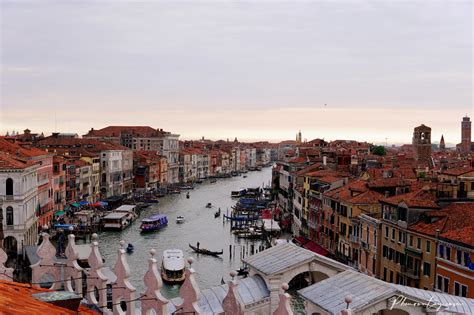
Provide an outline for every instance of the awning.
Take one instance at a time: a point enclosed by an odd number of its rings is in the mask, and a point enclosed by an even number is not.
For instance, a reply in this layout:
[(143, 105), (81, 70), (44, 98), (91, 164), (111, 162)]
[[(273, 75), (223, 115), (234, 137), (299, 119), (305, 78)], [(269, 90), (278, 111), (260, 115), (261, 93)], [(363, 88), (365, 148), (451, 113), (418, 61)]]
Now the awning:
[(80, 201), (79, 204), (82, 206), (87, 205), (90, 203), (87, 201)]
[(323, 256), (326, 256), (330, 253), (322, 247), (316, 243), (312, 241), (309, 242), (302, 246), (307, 249)]
[(66, 212), (62, 210), (61, 210), (59, 211), (58, 211), (55, 213), (54, 214), (55, 217), (59, 217), (64, 215)]
[(71, 206), (76, 207), (80, 207), (80, 204), (76, 202), (74, 203), (72, 203)]
[(294, 244), (295, 243), (301, 246), (302, 246), (309, 242), (309, 240), (304, 237), (300, 236), (299, 236), (293, 239)]

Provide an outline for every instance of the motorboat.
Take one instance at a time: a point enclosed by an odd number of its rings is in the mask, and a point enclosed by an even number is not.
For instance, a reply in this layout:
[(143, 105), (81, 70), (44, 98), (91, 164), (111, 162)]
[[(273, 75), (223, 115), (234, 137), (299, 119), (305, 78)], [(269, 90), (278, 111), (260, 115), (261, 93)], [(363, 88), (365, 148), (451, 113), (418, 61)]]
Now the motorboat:
[(184, 256), (182, 251), (178, 249), (168, 249), (163, 252), (163, 258), (161, 268), (161, 277), (164, 282), (171, 284), (180, 284), (184, 282), (185, 278), (185, 267)]
[(212, 179), (210, 179), (210, 183), (215, 183), (218, 181), (214, 178)]
[(161, 214), (157, 214), (147, 218), (144, 218), (141, 222), (140, 228), (142, 232), (151, 232), (156, 231), (164, 227), (168, 224), (168, 220), (166, 216)]
[(178, 216), (177, 215), (176, 222), (177, 223), (179, 224), (184, 223), (185, 219), (184, 216), (180, 216), (182, 215)]
[(126, 252), (129, 253), (133, 253), (134, 249), (134, 246), (130, 243), (128, 243), (128, 245), (126, 249)]
[(212, 208), (212, 203), (207, 203), (206, 208)]

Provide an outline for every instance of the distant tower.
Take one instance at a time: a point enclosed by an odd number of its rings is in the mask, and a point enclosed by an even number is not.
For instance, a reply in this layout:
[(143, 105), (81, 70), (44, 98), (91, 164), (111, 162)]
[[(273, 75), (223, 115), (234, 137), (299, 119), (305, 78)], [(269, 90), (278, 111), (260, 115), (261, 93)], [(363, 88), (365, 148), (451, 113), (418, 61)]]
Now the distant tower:
[(423, 162), (429, 163), (431, 156), (431, 128), (422, 124), (414, 129), (413, 137), (412, 141), (414, 154), (416, 160)]
[(298, 143), (302, 143), (302, 135), (301, 131), (299, 131), (296, 137), (296, 142)]
[(466, 153), (471, 151), (471, 122), (469, 117), (465, 116), (462, 121), (461, 124), (461, 152)]
[(444, 136), (442, 135), (440, 142), (439, 148), (441, 151), (445, 151), (446, 147), (445, 146)]

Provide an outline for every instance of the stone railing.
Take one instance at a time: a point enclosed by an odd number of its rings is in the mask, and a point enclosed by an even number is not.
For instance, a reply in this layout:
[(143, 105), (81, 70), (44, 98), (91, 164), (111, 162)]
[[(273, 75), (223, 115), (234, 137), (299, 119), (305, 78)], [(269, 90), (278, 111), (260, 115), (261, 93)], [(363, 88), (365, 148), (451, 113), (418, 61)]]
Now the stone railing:
[[(49, 235), (44, 233), (42, 242), (37, 251), (39, 261), (31, 266), (32, 272), (32, 283), (36, 285), (42, 282), (52, 282), (51, 289), (57, 290), (64, 285), (65, 290), (82, 296), (83, 278), (81, 274), (85, 273), (86, 277), (87, 290), (84, 297), (89, 304), (93, 304), (106, 314), (155, 314), (159, 315), (172, 314), (207, 314), (199, 308), (199, 301), (201, 294), (195, 278), (195, 271), (191, 266), (193, 262), (192, 258), (188, 259), (189, 267), (185, 270), (186, 275), (185, 280), (180, 290), (180, 298), (173, 302), (165, 298), (161, 293), (163, 282), (159, 273), (154, 249), (150, 250), (150, 257), (148, 261), (148, 267), (143, 279), (145, 293), (137, 294), (135, 287), (130, 282), (131, 271), (127, 262), (124, 241), (120, 241), (116, 263), (113, 269), (116, 279), (108, 279), (107, 274), (98, 246), (98, 239), (96, 234), (92, 235), (91, 251), (88, 261), (90, 267), (87, 271), (80, 267), (77, 261), (78, 255), (74, 235), (69, 235), (69, 241), (65, 251), (66, 263), (59, 263), (55, 260), (56, 250), (49, 240)], [(247, 314), (244, 306), (237, 292), (237, 288), (239, 284), (238, 280), (230, 280), (228, 284), (228, 288), (225, 296), (221, 303), (224, 314), (233, 315), (242, 315)], [(289, 302), (290, 298), (288, 294), (281, 292), (279, 303), (272, 315), (288, 315), (293, 314)], [(112, 309), (107, 308), (107, 283), (112, 283)], [(3, 267), (4, 259), (0, 248), (0, 271), (12, 272)], [(283, 292), (287, 290), (287, 284), (282, 285)], [(51, 277), (47, 281), (43, 278), (46, 274)], [(231, 272), (232, 279), (236, 276), (236, 272)], [(268, 314), (272, 314), (269, 310)]]

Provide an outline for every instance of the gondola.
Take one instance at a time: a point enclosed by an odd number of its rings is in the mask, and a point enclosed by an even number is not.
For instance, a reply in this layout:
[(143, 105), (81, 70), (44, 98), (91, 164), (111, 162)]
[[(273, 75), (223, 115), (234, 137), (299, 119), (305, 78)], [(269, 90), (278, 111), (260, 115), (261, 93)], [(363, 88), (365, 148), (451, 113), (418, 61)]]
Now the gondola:
[(214, 215), (216, 219), (217, 218), (220, 217), (221, 213), (221, 209), (219, 208), (220, 209), (216, 212), (215, 213)]
[(186, 198), (189, 199), (190, 197), (189, 191), (186, 195)]
[(197, 253), (206, 255), (215, 256), (221, 255), (223, 254), (223, 250), (222, 250), (219, 252), (215, 251), (211, 251), (207, 249), (199, 248), (196, 247), (190, 244), (189, 243), (189, 247), (195, 251)]
[(207, 203), (206, 208), (212, 208), (212, 203)]

